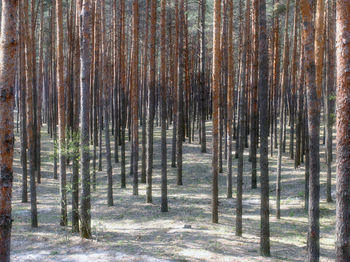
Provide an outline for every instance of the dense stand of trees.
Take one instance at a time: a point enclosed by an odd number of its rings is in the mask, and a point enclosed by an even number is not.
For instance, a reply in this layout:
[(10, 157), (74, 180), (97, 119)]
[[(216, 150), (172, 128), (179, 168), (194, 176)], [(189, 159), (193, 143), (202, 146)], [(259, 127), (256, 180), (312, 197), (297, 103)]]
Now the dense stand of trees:
[[(91, 238), (91, 190), (95, 191), (97, 171), (106, 172), (107, 206), (113, 206), (113, 181), (117, 176), (123, 189), (127, 186), (127, 167), (129, 163), (132, 180), (133, 195), (139, 195), (139, 181), (146, 184), (146, 203), (153, 203), (152, 193), (154, 152), (154, 127), (161, 126), (161, 212), (169, 212), (167, 168), (176, 168), (176, 185), (185, 185), (187, 173), (183, 166), (183, 143), (199, 143), (202, 154), (210, 150), (212, 155), (212, 223), (219, 223), (219, 174), (227, 171), (226, 198), (233, 198), (233, 179), (237, 180), (235, 192), (235, 229), (237, 237), (243, 234), (243, 174), (249, 172), (251, 189), (260, 187), (261, 203), (260, 252), (262, 256), (270, 256), (270, 195), (269, 150), (271, 157), (277, 151), (276, 200), (273, 207), (277, 220), (284, 216), (281, 205), (283, 163), (287, 149), (289, 158), (294, 160), (295, 169), (303, 166), (305, 172), (304, 187), (305, 208), (309, 219), (307, 242), (309, 261), (318, 261), (320, 254), (320, 165), (324, 162), (327, 167), (326, 200), (332, 202), (332, 167), (333, 126), (335, 122), (337, 131), (336, 256), (338, 261), (350, 261), (350, 201), (349, 197), (350, 125), (350, 1), (330, 0), (224, 0), (191, 2), (186, 0), (139, 1), (135, 0), (3, 0), (1, 15), (0, 76), (0, 261), (9, 261), (11, 226), (11, 201), (13, 174), (14, 108), (18, 113), (20, 135), (22, 182), (21, 199), (23, 203), (30, 201), (32, 227), (38, 227), (36, 186), (41, 183), (41, 131), (44, 123), (50, 137), (54, 142), (52, 179), (60, 179), (60, 226), (68, 226), (68, 201), (67, 180), (72, 182), (72, 232), (79, 232), (82, 238)], [(325, 159), (320, 157), (320, 143), (325, 143)], [(167, 131), (172, 128), (171, 147), (167, 143)], [(233, 172), (233, 158), (237, 158), (237, 174)], [(113, 174), (114, 165), (120, 165), (120, 174)], [(126, 159), (128, 142), (130, 146), (130, 163)], [(249, 170), (244, 170), (246, 161), (251, 162)], [(207, 146), (209, 136), (212, 140), (212, 147)], [(167, 150), (171, 151), (171, 159), (167, 159)], [(72, 174), (66, 172), (72, 164)]]

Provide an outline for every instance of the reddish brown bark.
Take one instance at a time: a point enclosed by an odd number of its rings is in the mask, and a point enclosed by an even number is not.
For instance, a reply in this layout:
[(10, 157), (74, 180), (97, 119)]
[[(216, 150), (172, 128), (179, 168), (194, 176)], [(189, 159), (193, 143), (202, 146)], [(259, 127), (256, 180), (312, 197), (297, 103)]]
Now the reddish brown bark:
[(0, 132), (0, 220), (0, 260), (5, 262), (10, 261), (10, 244), (12, 222), (11, 211), (12, 186), (13, 178), (13, 164), (14, 142), (14, 120), (13, 115), (15, 76), (15, 59), (17, 47), (17, 34), (16, 30), (17, 22), (17, 12), (18, 0), (6, 0), (2, 2), (2, 13), (0, 51)]
[(317, 95), (321, 98), (322, 92), (323, 69), (324, 51), (324, 0), (317, 0), (316, 12), (315, 29), (315, 54), (316, 76), (316, 81)]
[(305, 76), (307, 93), (308, 121), (309, 162), (309, 205), (308, 209), (309, 217), (308, 240), (308, 256), (309, 261), (319, 261), (319, 194), (320, 186), (319, 182), (320, 176), (319, 141), (320, 136), (319, 132), (320, 128), (320, 107), (321, 93), (317, 89), (316, 83), (315, 62), (315, 28), (313, 18), (313, 0), (302, 0), (300, 3), (300, 8), (302, 16), (305, 63), (305, 68), (306, 72)]
[(31, 43), (32, 39), (30, 31), (28, 26), (29, 22), (28, 15), (28, 2), (24, 0), (24, 6), (23, 4), (24, 12), (24, 20), (26, 41), (25, 45), (26, 59), (25, 57), (26, 69), (26, 86), (27, 90), (26, 95), (26, 103), (27, 125), (28, 153), (29, 159), (30, 186), (30, 190), (31, 194), (30, 196), (31, 200), (31, 223), (32, 227), (37, 227), (38, 224), (37, 219), (36, 192), (35, 171), (35, 155), (34, 118), (34, 101), (33, 96), (34, 96), (33, 73), (32, 67), (33, 65), (33, 58), (32, 47), (33, 47)]
[(337, 30), (336, 34), (337, 44), (336, 52), (337, 58), (337, 118), (336, 122), (337, 134), (337, 189), (336, 212), (336, 255), (337, 261), (342, 262), (350, 261), (350, 177), (349, 173), (350, 169), (350, 33), (350, 1), (337, 1)]

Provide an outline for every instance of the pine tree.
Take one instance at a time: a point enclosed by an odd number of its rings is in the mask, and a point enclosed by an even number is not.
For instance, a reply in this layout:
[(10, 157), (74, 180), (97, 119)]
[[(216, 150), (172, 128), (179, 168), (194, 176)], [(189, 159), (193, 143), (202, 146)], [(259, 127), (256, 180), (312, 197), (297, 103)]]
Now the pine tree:
[(81, 46), (80, 59), (81, 57), (80, 72), (81, 103), (80, 114), (80, 120), (81, 132), (80, 136), (81, 152), (81, 189), (80, 222), (81, 222), (80, 229), (80, 235), (84, 238), (91, 238), (91, 204), (90, 200), (91, 196), (90, 189), (90, 175), (89, 164), (90, 160), (89, 139), (89, 112), (90, 90), (90, 78), (91, 56), (91, 33), (92, 29), (91, 18), (92, 12), (90, 0), (83, 0), (81, 8), (81, 27), (80, 32)]
[(302, 0), (300, 3), (302, 18), (304, 41), (304, 48), (306, 77), (308, 126), (309, 158), (309, 205), (308, 209), (309, 213), (308, 244), (308, 256), (309, 261), (319, 261), (319, 198), (320, 182), (319, 184), (320, 172), (319, 145), (320, 132), (320, 114), (321, 86), (316, 86), (315, 57), (315, 27), (313, 19), (313, 0)]
[(0, 260), (6, 262), (10, 262), (11, 233), (12, 221), (11, 210), (13, 170), (14, 136), (14, 116), (13, 107), (14, 103), (15, 71), (16, 52), (18, 44), (17, 37), (17, 9), (19, 1), (15, 0), (4, 0), (2, 4), (0, 54), (0, 83), (0, 145), (0, 167), (1, 171), (0, 182), (0, 192), (1, 202), (0, 217), (1, 221), (0, 228)]
[(146, 193), (146, 203), (152, 203), (152, 183), (153, 161), (153, 135), (154, 125), (155, 103), (155, 74), (156, 66), (155, 62), (156, 34), (157, 10), (157, 6), (156, 1), (151, 1), (151, 16), (150, 53), (150, 79), (148, 89), (149, 87), (148, 94), (149, 94), (148, 99), (148, 114), (147, 118), (148, 120), (148, 124), (147, 155), (147, 177), (146, 182), (147, 186)]
[(212, 88), (213, 96), (212, 100), (213, 120), (213, 128), (212, 163), (213, 176), (212, 185), (212, 223), (218, 223), (218, 152), (218, 143), (219, 109), (219, 100), (220, 78), (221, 73), (220, 44), (221, 20), (221, 0), (216, 0), (214, 6), (213, 44), (213, 63), (212, 84)]
[(168, 212), (167, 186), (167, 161), (166, 138), (166, 89), (167, 89), (166, 82), (166, 0), (162, 0), (161, 3), (161, 62), (160, 69), (161, 85), (160, 89), (161, 95), (160, 99), (161, 101), (161, 159), (161, 209), (162, 212)]
[(65, 139), (66, 126), (65, 119), (65, 92), (64, 69), (63, 39), (63, 27), (62, 4), (62, 0), (56, 0), (56, 21), (57, 31), (56, 29), (57, 36), (56, 40), (57, 48), (57, 79), (58, 101), (58, 118), (59, 134), (58, 143), (59, 147), (60, 185), (60, 197), (61, 209), (60, 226), (67, 226), (67, 215), (66, 176), (66, 159), (65, 146), (66, 148)]
[(138, 195), (138, 155), (139, 150), (138, 125), (138, 116), (139, 110), (138, 99), (139, 93), (138, 84), (138, 74), (139, 44), (138, 40), (139, 35), (138, 31), (139, 23), (139, 13), (138, 0), (133, 0), (133, 36), (132, 45), (133, 43), (132, 52), (132, 67), (131, 72), (132, 76), (131, 83), (131, 90), (130, 94), (131, 98), (132, 123), (132, 162), (133, 184), (133, 195)]
[(350, 29), (350, 19), (349, 15), (350, 9), (350, 1), (337, 1), (337, 21), (336, 19), (337, 29), (336, 33), (337, 45), (336, 53), (337, 57), (337, 120), (337, 189), (336, 212), (336, 260), (340, 262), (350, 261), (350, 230), (349, 226), (350, 222), (350, 185), (350, 178), (349, 174), (350, 164), (350, 159), (349, 155), (350, 149), (350, 141), (349, 137), (350, 123), (350, 64), (350, 37), (349, 33)]
[(268, 136), (269, 132), (268, 127), (268, 78), (269, 72), (268, 49), (266, 13), (266, 4), (265, 0), (259, 0), (259, 91), (259, 99), (260, 107), (259, 105), (260, 135), (260, 165), (261, 203), (261, 209), (260, 213), (261, 215), (260, 238), (260, 252), (262, 256), (270, 256), (270, 239), (269, 216), (269, 180), (268, 157)]

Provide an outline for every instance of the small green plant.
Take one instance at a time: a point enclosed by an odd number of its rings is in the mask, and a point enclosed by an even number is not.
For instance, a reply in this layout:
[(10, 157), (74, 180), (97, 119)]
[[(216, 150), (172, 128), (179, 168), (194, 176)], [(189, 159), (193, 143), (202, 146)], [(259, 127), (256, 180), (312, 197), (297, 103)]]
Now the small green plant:
[[(58, 160), (58, 156), (60, 152), (68, 159), (72, 159), (78, 161), (80, 160), (80, 152), (81, 148), (80, 143), (80, 132), (72, 131), (71, 129), (67, 129), (66, 132), (66, 140), (61, 149), (59, 146), (59, 141), (57, 140), (54, 141), (54, 148), (53, 152), (49, 155), (49, 159), (52, 161), (54, 160)], [(88, 148), (83, 148), (83, 150), (89, 150), (89, 146), (86, 147)]]
[(335, 101), (336, 99), (336, 95), (330, 95), (329, 97), (329, 101)]

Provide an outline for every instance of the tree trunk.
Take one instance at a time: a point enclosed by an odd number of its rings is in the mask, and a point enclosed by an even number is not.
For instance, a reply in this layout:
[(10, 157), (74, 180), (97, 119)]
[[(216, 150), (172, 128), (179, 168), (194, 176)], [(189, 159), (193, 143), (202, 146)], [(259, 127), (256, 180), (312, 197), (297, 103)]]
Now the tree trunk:
[(146, 160), (147, 154), (147, 149), (146, 145), (147, 141), (146, 127), (147, 109), (148, 89), (147, 91), (148, 83), (148, 55), (149, 45), (148, 41), (149, 37), (149, 14), (148, 16), (150, 5), (150, 0), (146, 0), (146, 9), (145, 13), (146, 19), (145, 31), (146, 29), (145, 36), (144, 57), (143, 72), (142, 93), (143, 91), (142, 106), (142, 155), (141, 159), (142, 163), (141, 180), (141, 183), (146, 183), (147, 164)]
[(283, 142), (283, 131), (285, 127), (284, 124), (286, 120), (284, 119), (286, 114), (284, 112), (286, 111), (285, 104), (285, 96), (286, 90), (288, 83), (288, 76), (289, 54), (289, 47), (288, 26), (289, 10), (289, 6), (290, 0), (287, 0), (286, 12), (285, 19), (284, 40), (283, 61), (283, 73), (281, 83), (281, 87), (280, 106), (279, 110), (280, 116), (279, 139), (278, 148), (278, 161), (277, 166), (276, 189), (276, 218), (279, 219), (280, 217), (280, 208), (281, 186), (281, 172), (282, 164)]
[(350, 36), (350, 19), (349, 15), (350, 11), (350, 1), (337, 1), (337, 30), (336, 34), (337, 38), (337, 103), (336, 101), (337, 109), (337, 183), (336, 218), (336, 255), (337, 261), (342, 262), (349, 261), (350, 259), (350, 200), (350, 178), (349, 174), (350, 166), (350, 111)]
[(299, 0), (296, 0), (294, 10), (294, 20), (293, 25), (294, 23), (293, 32), (293, 49), (291, 65), (291, 90), (290, 111), (290, 139), (289, 143), (290, 157), (292, 159), (294, 159), (294, 145), (295, 127), (294, 129), (295, 123), (295, 104), (297, 85), (296, 86), (297, 80), (297, 50), (298, 46), (297, 37), (298, 33), (299, 15)]
[(206, 37), (205, 39), (206, 22), (205, 18), (206, 12), (206, 0), (201, 0), (201, 38), (200, 53), (201, 57), (200, 59), (201, 63), (200, 82), (200, 90), (201, 98), (200, 96), (201, 102), (200, 101), (201, 107), (201, 151), (202, 153), (206, 153), (206, 124), (205, 126), (206, 120), (207, 102), (206, 95), (205, 74), (205, 68), (206, 58), (205, 60), (206, 52)]
[(228, 46), (227, 52), (228, 62), (228, 83), (227, 106), (227, 135), (228, 141), (227, 148), (228, 146), (227, 171), (227, 198), (232, 198), (232, 127), (234, 104), (234, 62), (233, 57), (234, 53), (233, 44), (233, 0), (229, 0), (227, 5), (228, 9), (228, 34), (227, 38)]
[(175, 31), (174, 60), (174, 90), (173, 99), (174, 103), (173, 108), (173, 127), (172, 148), (171, 163), (171, 167), (176, 167), (177, 142), (177, 134), (178, 124), (177, 120), (178, 108), (178, 96), (179, 74), (179, 26), (180, 28), (179, 21), (179, 10), (178, 1), (175, 1), (174, 5), (175, 13)]
[[(79, 145), (79, 119), (80, 111), (79, 113), (80, 101), (80, 86), (79, 77), (72, 78), (72, 83), (74, 87), (73, 92), (73, 130), (72, 134), (73, 152), (73, 161), (72, 184), (72, 232), (79, 232), (79, 152), (80, 154)], [(74, 76), (80, 76), (80, 45), (79, 36), (80, 16), (81, 6), (80, 1), (76, 1), (75, 14), (75, 30), (72, 42), (74, 43), (73, 60), (73, 72)]]
[(336, 29), (335, 18), (335, 1), (328, 1), (328, 13), (327, 26), (328, 24), (327, 33), (327, 45), (328, 49), (326, 54), (327, 60), (327, 68), (326, 99), (326, 104), (325, 102), (326, 110), (326, 154), (327, 176), (327, 202), (332, 202), (331, 190), (332, 182), (332, 153), (333, 125), (335, 121), (334, 113), (335, 105), (335, 63), (336, 54), (335, 45), (335, 33)]
[(26, 83), (27, 91), (26, 95), (27, 117), (27, 131), (28, 145), (29, 167), (30, 180), (31, 204), (31, 223), (32, 227), (38, 227), (37, 214), (36, 191), (35, 172), (35, 155), (34, 124), (34, 110), (33, 95), (34, 91), (33, 82), (33, 75), (32, 66), (33, 60), (32, 55), (31, 34), (28, 28), (28, 4), (25, 0), (24, 5), (24, 13), (26, 41), (25, 51), (26, 53)]
[(80, 17), (81, 17), (81, 25), (80, 36), (82, 40), (80, 47), (80, 55), (81, 59), (80, 70), (81, 106), (80, 111), (80, 117), (81, 133), (80, 137), (81, 149), (81, 195), (80, 218), (81, 223), (80, 228), (80, 235), (84, 238), (91, 238), (91, 220), (90, 183), (90, 179), (89, 164), (90, 160), (89, 151), (89, 112), (90, 90), (89, 84), (90, 80), (91, 52), (90, 45), (92, 28), (91, 27), (91, 4), (90, 0), (83, 0)]
[(212, 116), (213, 126), (213, 133), (212, 137), (213, 141), (212, 148), (212, 168), (213, 172), (212, 185), (212, 223), (218, 223), (218, 152), (218, 140), (219, 136), (218, 132), (219, 124), (219, 100), (221, 68), (220, 42), (221, 22), (221, 0), (217, 0), (214, 4), (214, 9), (213, 42), (213, 62), (212, 85), (212, 108), (213, 112)]
[(161, 85), (160, 89), (161, 95), (161, 212), (168, 212), (167, 186), (167, 161), (166, 138), (166, 89), (167, 89), (166, 82), (166, 0), (162, 0), (161, 3), (161, 62), (160, 69)]
[(37, 86), (37, 100), (36, 107), (37, 111), (36, 116), (36, 160), (37, 178), (37, 182), (41, 184), (41, 138), (42, 106), (42, 102), (43, 84), (44, 86), (43, 77), (43, 42), (44, 42), (43, 38), (44, 16), (43, 1), (40, 1), (40, 35), (39, 42), (40, 46), (39, 49), (39, 73), (38, 71), (39, 78)]
[(308, 109), (309, 147), (309, 159), (310, 163), (309, 172), (310, 177), (309, 184), (309, 217), (308, 240), (308, 256), (309, 261), (319, 261), (319, 192), (320, 186), (319, 181), (320, 171), (319, 148), (319, 140), (320, 136), (319, 132), (320, 128), (320, 114), (321, 86), (316, 86), (315, 63), (315, 29), (313, 19), (313, 15), (312, 0), (302, 0), (300, 3), (303, 25), (304, 43), (306, 78), (307, 99)]
[(157, 5), (155, 1), (151, 1), (151, 31), (150, 38), (151, 36), (150, 43), (150, 79), (148, 89), (148, 117), (147, 115), (148, 123), (148, 128), (147, 151), (147, 177), (146, 182), (147, 186), (146, 193), (146, 203), (152, 203), (152, 183), (153, 161), (153, 134), (154, 120), (155, 104), (154, 106), (155, 100), (155, 73), (156, 68), (155, 59), (156, 32), (157, 12)]
[(2, 3), (0, 58), (1, 69), (0, 70), (0, 127), (0, 168), (1, 172), (0, 179), (1, 202), (0, 217), (1, 221), (0, 226), (0, 260), (6, 262), (10, 262), (11, 232), (12, 223), (11, 210), (12, 186), (13, 178), (13, 164), (14, 142), (14, 120), (13, 115), (15, 76), (15, 67), (17, 44), (17, 9), (19, 0), (4, 0)]
[(26, 86), (25, 63), (26, 65), (25, 58), (25, 40), (26, 42), (25, 34), (25, 30), (23, 9), (23, 5), (22, 1), (18, 1), (20, 2), (19, 13), (20, 18), (21, 16), (20, 23), (20, 46), (19, 44), (20, 52), (20, 107), (21, 115), (20, 113), (21, 122), (20, 120), (21, 130), (21, 154), (22, 176), (22, 203), (28, 203), (28, 194), (27, 183), (28, 185), (27, 176), (27, 134), (26, 127), (27, 123), (26, 114)]
[(251, 118), (250, 116), (251, 124), (251, 137), (250, 135), (251, 143), (251, 152), (252, 170), (251, 185), (252, 189), (257, 188), (257, 155), (258, 133), (258, 106), (258, 56), (259, 42), (258, 33), (259, 27), (258, 23), (259, 17), (259, 0), (254, 0), (253, 5), (253, 13), (254, 25), (253, 23), (254, 29), (253, 40), (254, 48), (253, 53), (252, 68), (253, 70), (252, 75), (251, 98), (252, 105), (251, 106)]
[(67, 213), (66, 180), (66, 161), (65, 146), (66, 148), (65, 139), (65, 93), (64, 70), (63, 40), (63, 29), (62, 6), (62, 0), (56, 0), (56, 21), (57, 31), (56, 29), (57, 37), (56, 41), (57, 45), (57, 78), (58, 100), (58, 116), (59, 136), (58, 140), (59, 146), (59, 155), (60, 177), (60, 197), (61, 209), (60, 226), (67, 226)]
[(269, 72), (268, 47), (266, 17), (266, 4), (265, 0), (259, 0), (259, 99), (260, 105), (259, 109), (260, 131), (260, 170), (261, 174), (260, 178), (261, 190), (261, 217), (260, 240), (260, 254), (263, 256), (270, 256), (270, 238), (269, 215), (269, 181), (268, 158), (268, 137), (269, 133), (268, 126), (269, 128), (268, 117), (268, 78)]
[(177, 143), (176, 148), (177, 152), (176, 156), (177, 164), (177, 185), (183, 185), (182, 176), (182, 169), (183, 162), (182, 157), (182, 145), (184, 137), (184, 120), (183, 113), (184, 109), (183, 92), (185, 84), (184, 77), (185, 60), (184, 47), (184, 24), (185, 19), (184, 8), (184, 0), (180, 0), (179, 11), (180, 30), (179, 35), (179, 56), (178, 73), (179, 81), (178, 79), (177, 94)]
[(119, 54), (120, 60), (120, 81), (121, 103), (121, 159), (121, 189), (126, 187), (126, 170), (125, 164), (126, 166), (125, 153), (125, 139), (126, 117), (126, 92), (127, 88), (126, 83), (126, 62), (125, 51), (126, 53), (125, 46), (125, 0), (121, 0), (120, 3), (120, 56)]
[(132, 146), (133, 150), (132, 155), (133, 160), (132, 162), (133, 184), (133, 195), (138, 195), (138, 155), (139, 150), (138, 125), (138, 111), (139, 107), (138, 102), (139, 91), (138, 84), (138, 73), (139, 43), (138, 35), (139, 19), (138, 0), (133, 0), (133, 41), (132, 60), (132, 64), (131, 95), (132, 124)]

